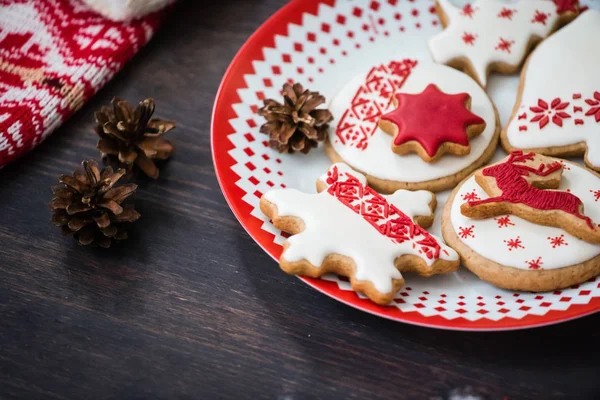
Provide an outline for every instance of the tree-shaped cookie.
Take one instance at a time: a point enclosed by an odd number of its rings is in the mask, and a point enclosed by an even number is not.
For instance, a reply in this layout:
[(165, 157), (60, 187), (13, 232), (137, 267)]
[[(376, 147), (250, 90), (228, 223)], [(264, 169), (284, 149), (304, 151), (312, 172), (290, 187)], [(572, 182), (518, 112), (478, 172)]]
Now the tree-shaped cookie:
[(520, 151), (514, 151), (507, 158), (475, 173), (475, 180), (490, 197), (482, 200), (475, 200), (469, 201), (461, 205), (461, 213), (467, 217), (479, 219), (488, 218), (509, 214), (513, 214), (536, 224), (557, 227), (585, 241), (600, 244), (600, 228), (589, 217), (584, 214), (584, 207), (582, 201), (575, 195), (566, 191), (554, 190), (559, 188), (563, 168), (563, 164), (548, 157), (533, 153), (524, 153)]
[(404, 282), (401, 272), (416, 272), (420, 275), (425, 276), (455, 271), (459, 265), (459, 258), (455, 251), (424, 229), (432, 223), (436, 197), (430, 192), (400, 190), (391, 195), (380, 195), (366, 185), (366, 178), (344, 164), (334, 164), (325, 175), (317, 181), (318, 194), (306, 194), (293, 189), (272, 190), (263, 195), (260, 201), (260, 208), (273, 222), (276, 227), (293, 235), (286, 241), (279, 265), (287, 273), (313, 277), (319, 277), (327, 273), (336, 273), (349, 278), (355, 291), (364, 293), (373, 301), (380, 304), (388, 304)]
[(420, 94), (397, 93), (393, 99), (396, 108), (392, 111), (381, 116), (379, 126), (385, 132), (393, 136), (392, 150), (399, 155), (415, 152), (426, 162), (435, 162), (445, 153), (463, 156), (470, 153), (470, 148), (469, 140), (483, 132), (486, 125), (484, 120), (470, 111), (471, 97), (468, 93), (449, 94), (442, 92), (435, 84), (430, 84)]
[(466, 71), (484, 87), (487, 85), (487, 77), (490, 72), (513, 73), (517, 70), (535, 43), (548, 36), (563, 24), (571, 20), (579, 12), (577, 0), (521, 0), (517, 2), (508, 2), (500, 0), (478, 0), (461, 8), (454, 6), (450, 0), (437, 0), (436, 9), (445, 30), (430, 40), (429, 45), (431, 53), (435, 61)]

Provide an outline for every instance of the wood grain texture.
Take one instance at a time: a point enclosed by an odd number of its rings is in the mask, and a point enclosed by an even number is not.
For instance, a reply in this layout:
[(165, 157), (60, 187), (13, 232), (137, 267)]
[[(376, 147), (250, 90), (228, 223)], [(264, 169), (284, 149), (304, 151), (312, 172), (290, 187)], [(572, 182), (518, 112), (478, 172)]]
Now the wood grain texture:
[[(388, 321), (352, 309), (328, 298), (282, 272), (242, 229), (228, 208), (216, 182), (212, 165), (209, 139), (211, 109), (219, 81), (236, 51), (261, 22), (284, 4), (284, 0), (225, 0), (217, 2), (180, 1), (153, 41), (87, 105), (36, 150), (0, 172), (0, 398), (92, 399), (175, 399), (259, 398), (276, 399), (352, 398), (446, 399), (468, 387), (482, 399), (600, 399), (599, 315), (551, 327), (515, 332), (475, 334), (425, 329)], [(58, 174), (70, 172), (85, 158), (96, 157), (93, 111), (109, 101), (114, 94), (135, 102), (147, 96), (155, 97), (159, 116), (179, 121), (171, 137), (179, 149), (156, 182), (141, 181), (136, 203), (142, 215), (126, 247), (106, 251), (78, 247), (49, 222), (50, 187)]]

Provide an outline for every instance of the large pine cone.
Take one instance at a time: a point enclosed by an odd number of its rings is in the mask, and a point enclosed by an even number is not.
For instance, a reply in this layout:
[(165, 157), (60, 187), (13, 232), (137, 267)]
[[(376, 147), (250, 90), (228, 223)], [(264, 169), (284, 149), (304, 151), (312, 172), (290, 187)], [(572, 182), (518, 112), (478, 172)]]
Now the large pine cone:
[(59, 180), (59, 185), (52, 187), (53, 198), (49, 206), (53, 213), (52, 220), (55, 225), (63, 228), (63, 234), (67, 235), (72, 233), (81, 245), (95, 244), (105, 248), (111, 247), (111, 240), (122, 240), (127, 238), (126, 226), (140, 218), (140, 214), (132, 207), (123, 206), (123, 202), (137, 190), (136, 184), (114, 185), (125, 173), (125, 169), (120, 169), (116, 172), (110, 167), (99, 170), (98, 165), (94, 160), (82, 162), (84, 172), (78, 169), (74, 171), (73, 175), (60, 175)]
[(305, 90), (301, 84), (297, 83), (292, 86), (287, 82), (283, 86), (284, 105), (272, 99), (264, 99), (264, 106), (257, 112), (268, 121), (260, 127), (260, 132), (269, 134), (270, 138), (269, 143), (270, 147), (281, 153), (286, 152), (292, 153), (297, 152), (307, 153), (327, 136), (328, 122), (332, 121), (333, 117), (330, 111), (326, 109), (315, 109), (325, 102), (325, 98), (318, 93)]
[(112, 107), (104, 107), (94, 115), (97, 123), (96, 132), (100, 137), (97, 148), (103, 153), (103, 157), (108, 165), (125, 168), (127, 172), (131, 171), (133, 165), (137, 165), (146, 175), (156, 179), (159, 175), (159, 170), (152, 160), (166, 160), (172, 155), (174, 148), (172, 144), (161, 136), (175, 128), (175, 122), (157, 119), (150, 119), (154, 112), (155, 106), (152, 98), (142, 100), (135, 109), (125, 101), (115, 97), (112, 101)]

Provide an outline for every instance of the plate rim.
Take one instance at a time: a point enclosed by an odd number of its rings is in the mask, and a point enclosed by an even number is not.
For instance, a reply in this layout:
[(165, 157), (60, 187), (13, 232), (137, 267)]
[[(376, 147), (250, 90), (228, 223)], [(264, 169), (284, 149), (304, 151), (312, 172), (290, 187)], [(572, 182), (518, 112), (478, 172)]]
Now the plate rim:
[[(336, 0), (292, 0), (272, 15), (252, 33), (235, 55), (226, 70), (216, 94), (211, 117), (210, 143), (214, 170), (221, 191), (229, 207), (238, 221), (251, 238), (270, 256), (277, 262), (276, 255), (282, 248), (272, 241), (264, 243), (252, 234), (256, 229), (268, 236), (274, 235), (261, 229), (262, 221), (250, 214), (252, 207), (242, 199), (247, 193), (235, 184), (240, 178), (231, 168), (236, 162), (227, 152), (235, 148), (233, 144), (228, 138), (234, 132), (228, 121), (237, 117), (232, 105), (242, 102), (237, 92), (241, 88), (247, 87), (244, 76), (255, 72), (251, 62), (264, 60), (263, 49), (267, 47), (274, 48), (276, 35), (287, 35), (288, 24), (301, 24), (304, 13), (317, 14), (319, 6), (323, 4), (334, 7)], [(448, 319), (438, 315), (426, 316), (416, 311), (403, 311), (397, 308), (376, 305), (367, 299), (359, 298), (355, 292), (340, 290), (334, 282), (321, 279), (298, 277), (312, 288), (339, 302), (364, 312), (398, 322), (424, 327), (447, 330), (487, 332), (518, 330), (552, 325), (580, 318), (600, 311), (600, 297), (594, 297), (586, 304), (572, 304), (565, 310), (550, 310), (544, 315), (529, 314), (519, 319), (506, 316), (497, 321), (485, 318), (473, 321), (460, 317)], [(256, 42), (263, 43), (259, 46), (254, 46)], [(281, 19), (286, 20), (282, 25)]]

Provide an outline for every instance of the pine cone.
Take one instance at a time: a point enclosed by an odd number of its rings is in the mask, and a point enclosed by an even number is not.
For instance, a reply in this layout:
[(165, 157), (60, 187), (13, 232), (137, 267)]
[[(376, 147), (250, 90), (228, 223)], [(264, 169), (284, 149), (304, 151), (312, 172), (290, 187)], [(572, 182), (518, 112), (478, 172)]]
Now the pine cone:
[(155, 179), (159, 177), (159, 170), (152, 160), (166, 160), (172, 155), (174, 148), (172, 144), (160, 136), (175, 128), (175, 122), (156, 119), (150, 119), (155, 109), (154, 100), (150, 98), (141, 101), (135, 109), (125, 101), (115, 97), (112, 101), (112, 107), (104, 107), (94, 115), (97, 123), (96, 132), (101, 138), (98, 142), (97, 147), (103, 154), (103, 158), (108, 165), (121, 167), (130, 172), (135, 164), (147, 175)]
[(141, 215), (132, 207), (123, 206), (124, 200), (136, 192), (137, 185), (131, 184), (116, 186), (117, 181), (125, 174), (125, 169), (120, 169), (116, 172), (110, 167), (99, 170), (98, 165), (94, 160), (82, 161), (84, 172), (78, 169), (74, 171), (73, 176), (61, 175), (58, 180), (60, 184), (52, 187), (53, 198), (49, 206), (53, 212), (52, 221), (57, 226), (61, 226), (65, 235), (73, 233), (79, 244), (84, 245), (96, 244), (105, 248), (109, 248), (112, 240), (122, 240), (127, 238), (126, 228), (128, 223), (136, 221)]
[(299, 151), (306, 154), (326, 138), (328, 127), (327, 123), (333, 120), (333, 116), (329, 110), (325, 109), (316, 110), (317, 107), (325, 102), (325, 98), (318, 93), (305, 90), (301, 84), (297, 83), (293, 86), (287, 83), (283, 85), (284, 105), (272, 99), (264, 99), (264, 106), (257, 112), (268, 121), (260, 127), (260, 132), (270, 135), (269, 146), (281, 153), (286, 152), (293, 153)]

